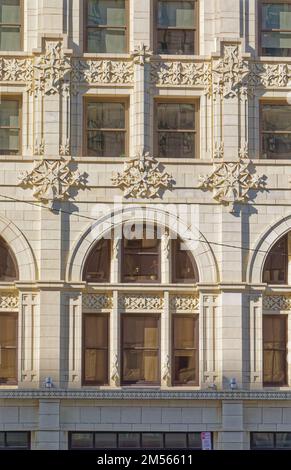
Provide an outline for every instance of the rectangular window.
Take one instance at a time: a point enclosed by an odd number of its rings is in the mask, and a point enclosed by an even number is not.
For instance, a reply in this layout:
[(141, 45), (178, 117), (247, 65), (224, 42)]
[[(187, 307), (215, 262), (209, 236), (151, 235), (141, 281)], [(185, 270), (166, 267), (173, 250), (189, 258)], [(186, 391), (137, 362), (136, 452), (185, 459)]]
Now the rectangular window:
[(198, 124), (198, 104), (186, 102), (158, 102), (156, 112), (156, 156), (166, 158), (198, 158), (198, 138), (197, 134)]
[(85, 40), (86, 48), (86, 52), (91, 53), (124, 53), (128, 52), (128, 0), (88, 0), (85, 2), (86, 6), (85, 18), (86, 26), (86, 36)]
[(291, 1), (277, 0), (273, 0), (273, 2), (263, 1), (261, 3), (261, 54), (267, 56), (283, 56), (288, 57), (291, 53)]
[(283, 433), (265, 432), (259, 433), (261, 432), (256, 432), (251, 434), (251, 449), (256, 450), (278, 450), (291, 449), (291, 433), (289, 432)]
[(122, 354), (123, 358), (122, 377), (122, 381), (124, 385), (137, 384), (154, 384), (158, 385), (160, 382), (160, 363), (159, 359), (160, 351), (160, 335), (159, 326), (160, 320), (158, 316), (128, 315), (124, 315), (122, 320), (123, 324), (122, 339)]
[(99, 100), (97, 101), (87, 101), (86, 108), (85, 136), (86, 140), (85, 145), (87, 156), (106, 157), (124, 157), (127, 151), (128, 108), (127, 101), (122, 100), (110, 101)]
[(194, 0), (186, 1), (173, 0), (161, 1), (157, 0), (157, 29), (156, 34), (157, 38), (156, 42), (157, 54), (189, 55), (198, 54), (198, 2)]
[(0, 384), (14, 385), (17, 384), (17, 353), (18, 331), (18, 319), (16, 313), (0, 313)]
[(20, 51), (22, 48), (22, 33), (23, 11), (23, 0), (0, 0), (0, 51)]
[(291, 159), (291, 107), (285, 103), (270, 103), (261, 105), (261, 145), (263, 158), (280, 159)]
[(0, 155), (16, 155), (20, 153), (20, 146), (21, 124), (21, 118), (20, 114), (21, 108), (20, 99), (16, 98), (8, 97), (3, 97), (0, 101)]
[(28, 432), (0, 432), (0, 451), (5, 450), (29, 450), (30, 448), (30, 433)]
[(201, 439), (201, 433), (171, 433), (149, 432), (132, 432), (128, 433), (120, 432), (119, 433), (113, 432), (71, 432), (69, 436), (69, 449), (76, 450), (100, 449), (104, 450), (111, 449), (182, 449), (201, 450), (202, 446)]
[(199, 321), (198, 316), (189, 316), (173, 315), (173, 385), (183, 385), (194, 386), (199, 384), (199, 378), (198, 374), (199, 366)]
[(109, 331), (109, 318), (107, 315), (97, 314), (84, 314), (83, 325), (83, 379), (84, 385), (108, 385), (109, 380), (108, 375), (108, 363), (109, 359), (108, 355)]
[(287, 315), (264, 315), (263, 320), (263, 367), (263, 371), (264, 379), (263, 377), (264, 386), (283, 386), (287, 385)]

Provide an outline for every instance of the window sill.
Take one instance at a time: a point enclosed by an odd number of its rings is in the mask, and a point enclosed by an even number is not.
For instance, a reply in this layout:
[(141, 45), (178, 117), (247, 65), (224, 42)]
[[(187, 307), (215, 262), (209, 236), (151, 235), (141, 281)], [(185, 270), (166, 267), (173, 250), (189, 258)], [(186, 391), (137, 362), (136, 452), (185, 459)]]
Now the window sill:
[(91, 53), (85, 52), (82, 57), (82, 58), (89, 59), (104, 59), (108, 60), (109, 59), (126, 60), (130, 60), (131, 58), (131, 54), (129, 53)]

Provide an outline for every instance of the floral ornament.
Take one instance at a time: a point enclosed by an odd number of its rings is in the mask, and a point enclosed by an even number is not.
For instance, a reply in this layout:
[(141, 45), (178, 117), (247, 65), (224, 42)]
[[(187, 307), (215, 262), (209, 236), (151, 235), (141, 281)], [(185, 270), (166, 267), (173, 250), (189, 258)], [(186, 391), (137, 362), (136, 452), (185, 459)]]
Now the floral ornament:
[(72, 187), (81, 188), (85, 186), (85, 178), (77, 171), (72, 171), (69, 167), (69, 162), (65, 160), (43, 160), (42, 162), (36, 162), (35, 168), (30, 172), (22, 172), (19, 177), (19, 186), (26, 188), (32, 188), (34, 197), (40, 201), (53, 203), (55, 201), (63, 201), (69, 197), (69, 192)]
[(149, 62), (151, 57), (153, 54), (153, 53), (149, 48), (148, 46), (142, 43), (135, 49), (131, 55), (132, 55), (134, 63), (139, 65), (144, 66), (146, 62)]
[(124, 192), (124, 197), (141, 198), (155, 198), (160, 196), (160, 192), (172, 188), (173, 181), (172, 176), (160, 168), (160, 163), (148, 153), (140, 153), (135, 157), (126, 162), (122, 173), (117, 173), (112, 177), (113, 185), (123, 190)]
[(251, 189), (256, 190), (264, 189), (265, 185), (264, 177), (258, 177), (250, 172), (250, 162), (240, 158), (238, 162), (222, 162), (224, 163), (214, 165), (214, 171), (209, 175), (199, 177), (199, 187), (204, 190), (212, 190), (214, 199), (219, 202), (226, 205), (246, 202), (249, 198), (248, 194)]
[(112, 366), (112, 372), (111, 379), (113, 383), (115, 386), (119, 386), (120, 384), (119, 364), (118, 354), (114, 354), (114, 356)]

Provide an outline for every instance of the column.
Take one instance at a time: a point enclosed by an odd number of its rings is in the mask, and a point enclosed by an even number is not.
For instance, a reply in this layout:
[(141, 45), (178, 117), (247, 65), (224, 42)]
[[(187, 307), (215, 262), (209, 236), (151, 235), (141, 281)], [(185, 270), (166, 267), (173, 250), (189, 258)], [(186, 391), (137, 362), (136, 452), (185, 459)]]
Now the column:
[(223, 431), (220, 436), (220, 450), (242, 450), (245, 448), (244, 445), (245, 435), (244, 431), (243, 402), (233, 402), (222, 401), (222, 427)]
[(58, 400), (39, 400), (39, 429), (36, 434), (35, 450), (60, 450), (60, 401)]
[(21, 337), (20, 360), (21, 368), (19, 388), (38, 388), (39, 384), (39, 351), (40, 337), (39, 333), (40, 323), (40, 318), (39, 314), (40, 312), (38, 295), (33, 293), (22, 293), (20, 296), (21, 302), (20, 325)]
[(202, 372), (202, 387), (213, 389), (217, 387), (220, 388), (221, 384), (221, 373), (219, 369), (218, 344), (218, 333), (220, 330), (218, 314), (218, 299), (216, 296), (200, 294), (200, 338), (202, 338), (202, 350), (200, 355), (201, 359), (201, 365), (200, 369)]
[(263, 300), (262, 293), (258, 293), (257, 295), (250, 296), (250, 389), (262, 389), (263, 383), (263, 378), (262, 374), (263, 368), (263, 333), (262, 329), (263, 321), (263, 308), (262, 304)]
[(171, 340), (170, 342), (171, 334), (171, 321), (170, 300), (171, 298), (169, 292), (165, 291), (164, 294), (164, 308), (161, 317), (161, 379), (161, 383), (162, 387), (167, 387), (171, 386)]
[(121, 379), (121, 369), (120, 371), (121, 357), (120, 337), (121, 321), (119, 307), (119, 300), (118, 291), (113, 291), (113, 306), (110, 317), (110, 368), (109, 372), (110, 378), (110, 385), (112, 386), (119, 387)]
[[(69, 388), (80, 388), (82, 384), (82, 297), (81, 293), (76, 292), (73, 294), (67, 294), (66, 299), (66, 303), (65, 314), (69, 316), (67, 337), (68, 349), (68, 359), (69, 365), (68, 376)], [(66, 331), (62, 333), (66, 336)]]

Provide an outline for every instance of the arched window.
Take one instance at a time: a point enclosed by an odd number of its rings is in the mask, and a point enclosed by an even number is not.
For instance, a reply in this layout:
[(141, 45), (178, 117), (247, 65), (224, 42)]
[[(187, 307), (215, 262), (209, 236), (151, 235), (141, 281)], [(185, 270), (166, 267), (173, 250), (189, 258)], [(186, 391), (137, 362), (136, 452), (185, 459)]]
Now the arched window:
[(0, 237), (0, 282), (9, 282), (17, 280), (19, 276), (18, 273), (17, 263), (11, 250), (5, 241)]
[(111, 241), (106, 239), (102, 239), (97, 242), (88, 257), (84, 267), (83, 276), (83, 281), (91, 283), (101, 283), (110, 282), (110, 273), (111, 251)]
[(264, 268), (263, 275), (263, 282), (274, 284), (288, 284), (288, 235), (285, 235), (274, 245), (267, 257)]
[(177, 240), (173, 240), (172, 245), (172, 279), (174, 283), (198, 283), (199, 279), (198, 271), (196, 263), (191, 253), (185, 247), (181, 239), (179, 237)]
[(161, 275), (160, 262), (160, 241), (157, 237), (157, 232), (156, 228), (151, 228), (144, 226), (141, 228), (137, 225), (132, 227), (132, 233), (137, 235), (131, 236), (130, 232), (123, 240), (122, 261), (122, 282), (127, 283), (156, 283), (160, 282)]

